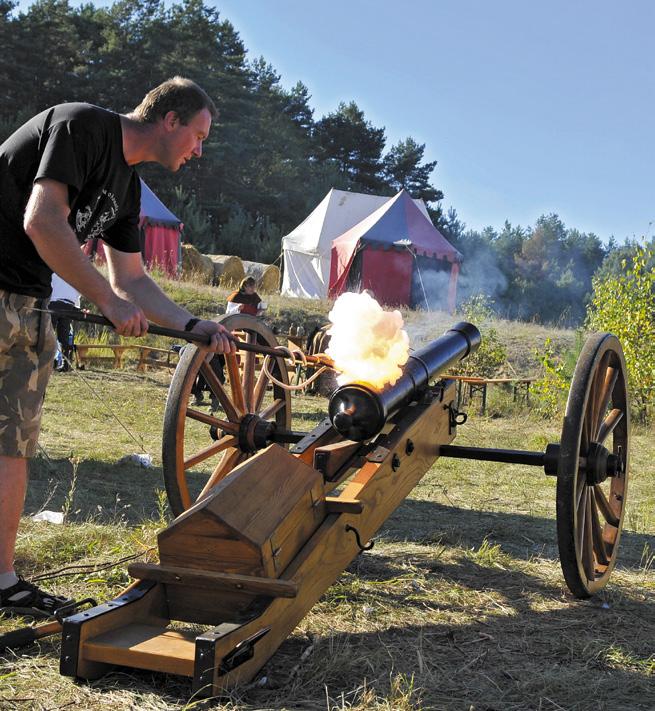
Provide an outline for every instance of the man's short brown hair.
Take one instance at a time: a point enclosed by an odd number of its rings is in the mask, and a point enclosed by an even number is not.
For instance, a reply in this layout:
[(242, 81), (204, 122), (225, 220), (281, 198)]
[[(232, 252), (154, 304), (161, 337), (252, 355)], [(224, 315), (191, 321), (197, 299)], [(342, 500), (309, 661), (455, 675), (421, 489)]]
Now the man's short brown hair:
[(178, 116), (182, 124), (186, 124), (198, 111), (207, 108), (214, 120), (218, 118), (218, 110), (210, 97), (199, 85), (187, 78), (176, 76), (164, 82), (148, 92), (142, 101), (132, 112), (132, 116), (143, 123), (155, 123), (158, 119), (162, 118), (170, 111), (174, 111)]

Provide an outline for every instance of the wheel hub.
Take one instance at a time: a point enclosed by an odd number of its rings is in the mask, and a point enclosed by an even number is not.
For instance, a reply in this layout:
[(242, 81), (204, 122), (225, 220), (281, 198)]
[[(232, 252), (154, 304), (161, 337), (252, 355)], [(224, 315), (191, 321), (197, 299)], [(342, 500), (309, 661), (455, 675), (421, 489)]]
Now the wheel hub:
[(611, 453), (602, 444), (593, 441), (590, 445), (586, 458), (585, 471), (588, 485), (592, 486), (602, 483), (609, 477), (621, 476), (623, 472), (623, 463), (622, 459), (619, 455)]
[(253, 453), (266, 447), (270, 442), (275, 431), (276, 427), (275, 423), (265, 420), (254, 414), (246, 414), (241, 420), (239, 424), (238, 440), (240, 449), (244, 452)]

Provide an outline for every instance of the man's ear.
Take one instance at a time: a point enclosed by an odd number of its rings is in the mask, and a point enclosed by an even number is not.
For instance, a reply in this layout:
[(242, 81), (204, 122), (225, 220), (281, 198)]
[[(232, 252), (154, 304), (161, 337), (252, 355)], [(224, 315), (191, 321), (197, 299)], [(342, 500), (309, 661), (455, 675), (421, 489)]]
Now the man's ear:
[(174, 111), (168, 111), (163, 118), (163, 123), (164, 127), (168, 130), (173, 130), (179, 125), (180, 121), (178, 114)]

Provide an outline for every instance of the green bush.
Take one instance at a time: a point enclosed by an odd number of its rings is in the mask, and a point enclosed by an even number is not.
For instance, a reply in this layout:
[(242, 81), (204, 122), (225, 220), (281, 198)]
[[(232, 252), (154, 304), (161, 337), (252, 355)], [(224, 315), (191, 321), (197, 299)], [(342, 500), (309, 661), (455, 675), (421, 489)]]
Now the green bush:
[(182, 187), (178, 186), (174, 190), (175, 198), (171, 206), (172, 211), (182, 222), (184, 226), (183, 237), (185, 242), (191, 243), (200, 251), (204, 253), (210, 252), (212, 245), (212, 226), (211, 217), (200, 206), (194, 194), (187, 193)]
[(655, 257), (655, 248), (642, 246), (630, 257), (622, 260), (622, 274), (607, 274), (594, 279), (592, 297), (588, 308), (586, 325), (590, 330), (611, 332), (620, 339), (625, 356), (630, 394), (635, 413), (641, 420), (647, 420), (652, 414), (655, 391), (655, 272), (649, 265)]
[(569, 358), (563, 358), (556, 353), (551, 338), (546, 338), (543, 351), (535, 351), (535, 355), (542, 366), (542, 376), (531, 385), (531, 392), (534, 396), (535, 410), (546, 417), (554, 417), (562, 414), (572, 375), (574, 366)]
[(494, 315), (492, 308), (493, 302), (482, 293), (471, 297), (460, 306), (461, 313), (464, 318), (478, 327), (482, 336), (482, 341), (478, 351), (468, 357), (451, 371), (455, 374), (474, 377), (490, 378), (497, 374), (507, 360), (507, 351), (500, 341), (497, 330), (489, 324)]

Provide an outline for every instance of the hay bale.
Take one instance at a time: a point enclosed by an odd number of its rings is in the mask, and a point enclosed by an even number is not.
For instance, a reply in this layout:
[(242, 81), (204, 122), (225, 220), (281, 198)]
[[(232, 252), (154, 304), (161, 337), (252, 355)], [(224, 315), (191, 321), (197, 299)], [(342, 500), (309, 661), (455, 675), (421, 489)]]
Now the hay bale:
[(274, 265), (269, 265), (255, 262), (243, 261), (246, 276), (251, 276), (255, 278), (257, 283), (257, 289), (263, 292), (274, 292), (279, 291), (280, 285), (280, 271), (278, 267)]
[(213, 280), (214, 268), (212, 260), (202, 254), (191, 244), (182, 244), (182, 279), (204, 284), (211, 284)]
[(214, 285), (218, 285), (226, 287), (237, 287), (245, 275), (244, 266), (242, 261), (238, 256), (222, 255), (211, 255), (206, 255), (212, 261), (214, 272), (213, 280)]

